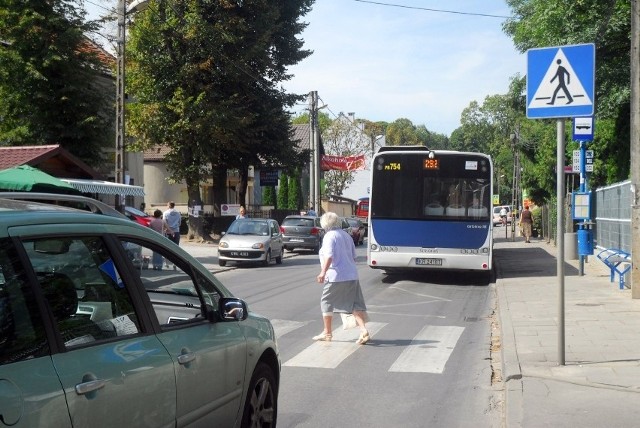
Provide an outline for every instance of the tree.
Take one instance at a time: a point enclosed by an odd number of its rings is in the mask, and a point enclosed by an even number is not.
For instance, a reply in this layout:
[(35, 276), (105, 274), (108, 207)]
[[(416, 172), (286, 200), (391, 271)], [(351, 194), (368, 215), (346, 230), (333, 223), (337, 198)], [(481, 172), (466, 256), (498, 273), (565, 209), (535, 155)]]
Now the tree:
[(289, 202), (288, 198), (289, 194), (289, 177), (283, 173), (280, 177), (278, 191), (277, 200), (277, 204), (280, 209), (289, 209)]
[[(286, 68), (309, 56), (311, 52), (302, 49), (303, 40), (296, 38), (307, 25), (297, 20), (309, 11), (313, 0), (285, 0), (277, 2), (246, 0), (239, 2), (187, 2), (175, 0), (152, 1), (148, 9), (138, 14), (131, 28), (128, 50), (128, 72), (127, 87), (138, 102), (130, 106), (127, 132), (136, 137), (135, 150), (141, 150), (156, 145), (168, 146), (169, 152), (165, 158), (172, 181), (186, 181), (189, 206), (201, 204), (200, 184), (210, 173), (217, 184), (227, 169), (238, 169), (241, 178), (240, 199), (245, 197), (248, 166), (292, 165), (302, 162), (291, 141), (291, 133), (288, 109), (304, 96), (286, 93), (280, 84), (290, 78)], [(189, 217), (189, 234), (207, 239), (203, 232), (201, 218)], [(224, 192), (214, 189), (214, 206), (223, 203)]]
[[(587, 0), (578, 2), (570, 0), (507, 0), (507, 4), (512, 8), (514, 17), (504, 24), (504, 31), (512, 37), (516, 48), (523, 52), (531, 48), (543, 46), (556, 46), (585, 43), (596, 43), (596, 96), (594, 101), (597, 108), (595, 132), (599, 133), (599, 124), (601, 120), (611, 121), (605, 125), (607, 138), (595, 142), (594, 149), (597, 159), (599, 153), (606, 154), (609, 159), (617, 159), (613, 162), (600, 164), (607, 169), (600, 177), (607, 180), (619, 181), (629, 177), (629, 162), (619, 162), (629, 158), (630, 67), (629, 56), (629, 42), (631, 17), (630, 2), (610, 0), (609, 1)], [(610, 123), (615, 123), (615, 132), (609, 129)]]
[[(370, 142), (369, 138), (363, 131), (363, 127), (353, 121), (349, 118), (341, 114), (322, 135), (326, 155), (343, 156), (351, 156), (364, 154), (370, 152)], [(348, 185), (354, 181), (353, 171), (329, 170), (324, 173), (327, 194), (341, 196)]]
[(90, 165), (99, 166), (104, 162), (103, 148), (112, 147), (114, 139), (113, 106), (109, 103), (115, 98), (112, 86), (99, 83), (100, 76), (108, 65), (98, 60), (97, 49), (83, 34), (97, 28), (95, 23), (86, 21), (83, 9), (78, 1), (62, 0), (35, 0), (28, 2), (12, 1), (4, 2), (0, 10), (0, 37), (4, 42), (0, 49), (0, 141), (6, 145), (27, 145), (58, 144)]
[[(327, 130), (331, 125), (332, 121), (327, 113), (320, 111), (318, 113), (318, 126), (321, 134)], [(304, 113), (298, 116), (297, 116), (292, 119), (292, 124), (310, 124), (309, 113)]]
[(302, 193), (300, 185), (300, 175), (298, 171), (295, 171), (293, 175), (289, 178), (288, 191), (288, 208), (292, 210), (300, 210), (302, 207)]
[(276, 199), (275, 188), (272, 186), (265, 186), (263, 187), (262, 188), (262, 201), (263, 205), (272, 206), (276, 208), (278, 208), (276, 203)]

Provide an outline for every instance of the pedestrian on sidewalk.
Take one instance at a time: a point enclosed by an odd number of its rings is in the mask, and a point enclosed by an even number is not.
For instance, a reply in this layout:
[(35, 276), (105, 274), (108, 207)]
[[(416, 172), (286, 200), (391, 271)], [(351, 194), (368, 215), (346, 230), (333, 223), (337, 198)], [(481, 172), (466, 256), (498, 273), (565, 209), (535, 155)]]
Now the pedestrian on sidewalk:
[(357, 325), (360, 329), (360, 335), (356, 344), (366, 344), (370, 339), (368, 330), (366, 328), (366, 307), (359, 280), (356, 262), (356, 252), (353, 239), (341, 227), (341, 220), (336, 213), (326, 212), (320, 219), (321, 227), (326, 231), (319, 254), (321, 266), (321, 270), (316, 279), (318, 283), (324, 284), (321, 300), (321, 309), (323, 317), (324, 330), (321, 334), (314, 336), (312, 340), (323, 341), (332, 341), (332, 318), (334, 312), (353, 314)]
[[(162, 210), (156, 209), (153, 214), (153, 220), (149, 223), (149, 227), (162, 235), (168, 237), (170, 240), (173, 234), (167, 222), (164, 220)], [(152, 262), (153, 270), (162, 270), (163, 262), (163, 258), (162, 254), (154, 251), (152, 257)]]
[(163, 216), (164, 219), (168, 224), (172, 232), (170, 239), (177, 245), (179, 245), (180, 239), (180, 229), (182, 218), (180, 212), (175, 209), (175, 203), (172, 201), (170, 201), (167, 206), (167, 210), (164, 211)]
[(525, 205), (523, 210), (520, 216), (520, 225), (522, 229), (526, 244), (529, 243), (532, 232), (533, 217), (528, 205)]

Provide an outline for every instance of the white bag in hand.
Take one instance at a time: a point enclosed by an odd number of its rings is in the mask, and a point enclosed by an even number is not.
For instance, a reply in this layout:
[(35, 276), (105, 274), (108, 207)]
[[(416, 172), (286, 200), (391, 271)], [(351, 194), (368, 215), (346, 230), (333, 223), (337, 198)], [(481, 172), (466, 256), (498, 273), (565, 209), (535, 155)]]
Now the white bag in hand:
[[(344, 331), (345, 330), (350, 329), (357, 327), (357, 323), (354, 315), (352, 314), (345, 313), (341, 313), (342, 322)], [(367, 312), (363, 312), (363, 316), (365, 323), (370, 321)]]

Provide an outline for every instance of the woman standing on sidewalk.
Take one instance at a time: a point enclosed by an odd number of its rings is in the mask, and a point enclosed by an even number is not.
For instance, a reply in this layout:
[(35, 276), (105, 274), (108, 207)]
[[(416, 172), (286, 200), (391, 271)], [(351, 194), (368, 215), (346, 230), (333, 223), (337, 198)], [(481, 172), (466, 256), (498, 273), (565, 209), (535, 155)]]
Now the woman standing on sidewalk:
[(520, 216), (520, 224), (522, 228), (526, 243), (529, 243), (532, 232), (532, 226), (533, 220), (531, 211), (529, 210), (529, 206), (525, 205), (523, 211)]
[(370, 340), (369, 333), (365, 326), (366, 306), (359, 281), (356, 263), (356, 252), (353, 240), (341, 227), (341, 220), (334, 212), (326, 212), (320, 219), (321, 227), (326, 231), (319, 254), (321, 266), (320, 274), (316, 278), (317, 282), (324, 285), (321, 300), (321, 309), (323, 317), (324, 330), (321, 334), (314, 336), (312, 340), (323, 341), (332, 341), (332, 318), (334, 312), (343, 313), (352, 313), (361, 332), (356, 344), (365, 344)]

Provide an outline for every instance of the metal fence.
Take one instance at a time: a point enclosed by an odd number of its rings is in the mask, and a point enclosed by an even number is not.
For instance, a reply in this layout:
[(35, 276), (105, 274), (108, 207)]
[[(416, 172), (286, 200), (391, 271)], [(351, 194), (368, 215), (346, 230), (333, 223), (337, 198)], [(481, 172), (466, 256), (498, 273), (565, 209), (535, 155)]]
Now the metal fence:
[(619, 249), (631, 254), (631, 181), (626, 181), (603, 187), (597, 188), (595, 192), (595, 218), (596, 224), (594, 233), (596, 246), (602, 248)]

